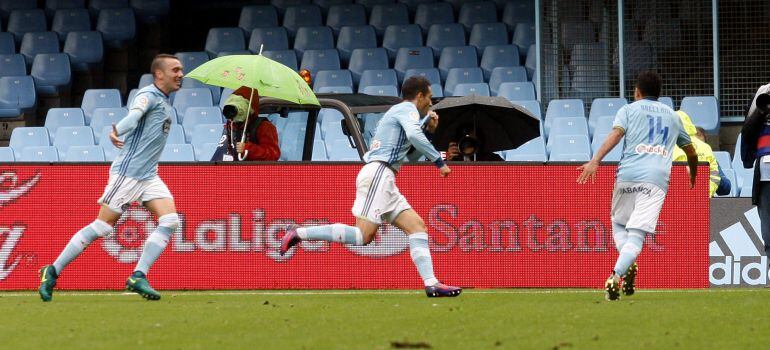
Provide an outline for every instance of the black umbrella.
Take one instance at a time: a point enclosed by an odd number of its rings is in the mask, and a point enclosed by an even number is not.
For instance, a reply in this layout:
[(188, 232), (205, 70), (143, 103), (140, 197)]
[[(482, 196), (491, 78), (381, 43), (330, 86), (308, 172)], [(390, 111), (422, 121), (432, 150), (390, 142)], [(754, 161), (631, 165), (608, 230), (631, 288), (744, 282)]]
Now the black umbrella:
[(522, 106), (513, 104), (503, 97), (490, 97), (474, 95), (464, 97), (446, 98), (431, 108), (439, 115), (439, 124), (433, 139), (434, 146), (439, 150), (446, 150), (450, 141), (458, 141), (457, 137), (460, 131), (468, 126), (475, 126), (477, 136), (481, 142), (480, 152), (488, 153), (516, 148), (530, 140), (540, 136), (540, 120)]

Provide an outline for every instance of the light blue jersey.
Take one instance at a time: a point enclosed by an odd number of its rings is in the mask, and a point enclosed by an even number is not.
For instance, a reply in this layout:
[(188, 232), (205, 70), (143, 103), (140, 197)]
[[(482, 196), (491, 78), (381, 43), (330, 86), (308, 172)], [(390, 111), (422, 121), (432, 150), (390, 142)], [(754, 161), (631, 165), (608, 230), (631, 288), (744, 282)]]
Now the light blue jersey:
[(111, 174), (115, 174), (139, 180), (146, 180), (156, 176), (158, 161), (165, 145), (171, 124), (171, 106), (166, 95), (153, 84), (139, 90), (136, 95), (130, 108), (128, 116), (121, 120), (116, 126), (119, 136), (125, 135), (125, 144), (113, 162), (110, 170)]
[(675, 144), (682, 147), (691, 143), (690, 138), (683, 128), (680, 119), (670, 107), (653, 99), (643, 99), (623, 107), (617, 113), (612, 127), (620, 128), (625, 131), (625, 144), (617, 175), (617, 182), (641, 182), (653, 184), (667, 192), (672, 161), (672, 154)]
[[(407, 157), (409, 161), (416, 161), (422, 154), (439, 167), (444, 165), (442, 158), (423, 132), (421, 127), (419, 111), (412, 102), (406, 101), (391, 107), (383, 116), (379, 122), (371, 142), (370, 151), (364, 155), (364, 162), (380, 161), (388, 163), (396, 172)], [(413, 145), (417, 151), (408, 154)]]

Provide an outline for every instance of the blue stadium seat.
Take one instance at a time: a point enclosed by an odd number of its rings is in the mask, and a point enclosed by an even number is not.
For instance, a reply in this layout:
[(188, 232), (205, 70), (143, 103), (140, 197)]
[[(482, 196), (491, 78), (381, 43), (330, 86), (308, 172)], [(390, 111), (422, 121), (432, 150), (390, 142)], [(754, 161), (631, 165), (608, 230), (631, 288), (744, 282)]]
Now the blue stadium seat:
[(585, 162), (590, 160), (590, 154), (586, 153), (563, 153), (559, 150), (558, 152), (552, 153), (549, 159), (549, 162)]
[(613, 116), (603, 116), (596, 118), (592, 126), (590, 118), (589, 120), (589, 131), (593, 136), (604, 134), (604, 135), (609, 134), (612, 130), (615, 117)]
[(437, 0), (398, 0), (397, 2), (407, 5), (410, 15), (414, 15), (415, 14), (418, 7), (423, 4), (437, 3), (439, 1)]
[(197, 148), (201, 148), (204, 144), (211, 143), (218, 143), (223, 133), (223, 123), (212, 123), (210, 124), (199, 124), (192, 126), (191, 133), (190, 142), (193, 146)]
[[(92, 113), (92, 118), (89, 125), (94, 133), (94, 135), (100, 135), (102, 131), (106, 127), (110, 127), (114, 124), (116, 124), (128, 114), (128, 109), (121, 107), (116, 108), (95, 108)], [(96, 141), (98, 145), (101, 138), (97, 138)], [(176, 123), (175, 119), (173, 123)]]
[(63, 52), (69, 55), (73, 70), (78, 72), (87, 71), (93, 66), (102, 62), (104, 53), (104, 49), (101, 34), (95, 31), (89, 31), (87, 32), (71, 32), (68, 34), (64, 44)]
[(340, 70), (340, 62), (339, 55), (336, 49), (327, 49), (325, 50), (307, 50), (304, 54), (300, 65), (300, 69), (308, 69), (313, 75), (316, 72), (323, 70)]
[(97, 18), (100, 11), (106, 9), (115, 9), (126, 8), (130, 6), (128, 0), (88, 0), (88, 8), (92, 18)]
[(62, 9), (56, 10), (50, 30), (58, 34), (59, 41), (63, 43), (66, 37), (69, 32), (87, 31), (91, 30), (91, 25), (89, 13), (85, 8), (73, 8), (69, 9)]
[(221, 93), (221, 88), (218, 86), (210, 85), (203, 83), (198, 80), (189, 78), (191, 79), (183, 79), (183, 82), (181, 88), (205, 88), (210, 90), (212, 97), (212, 105), (216, 105), (220, 101)]
[(52, 146), (34, 146), (32, 147), (27, 147), (22, 150), (21, 154), (17, 157), (17, 161), (26, 162), (59, 162), (59, 156), (56, 147)]
[(464, 96), (473, 95), (486, 96), (490, 96), (489, 87), (487, 83), (462, 83), (456, 85), (453, 89), (452, 94), (447, 96)]
[(364, 90), (358, 90), (365, 94), (379, 96), (399, 96), (397, 86), (393, 85), (385, 85), (383, 86), (367, 86), (362, 89)]
[(673, 100), (671, 97), (663, 96), (665, 97), (659, 97), (658, 101), (665, 104), (671, 108), (674, 109), (674, 105)]
[(535, 44), (536, 33), (536, 29), (533, 23), (526, 22), (528, 23), (517, 23), (514, 28), (513, 35), (512, 44), (517, 46), (519, 51), (520, 56), (520, 60), (524, 60), (528, 53), (530, 46)]
[(454, 96), (454, 89), (458, 84), (479, 83), (484, 83), (483, 74), (480, 68), (477, 67), (473, 68), (453, 68), (449, 70), (444, 85), (444, 94), (447, 96)]
[(50, 146), (51, 144), (50, 135), (47, 128), (43, 127), (15, 127), (11, 133), (9, 146), (14, 149), (16, 158), (19, 159), (22, 157), (22, 152), (26, 147), (45, 146)]
[[(623, 152), (624, 144), (624, 140), (622, 140), (603, 158), (602, 162), (616, 162), (621, 160)], [(592, 152), (595, 154), (607, 138), (608, 134), (595, 134), (591, 144)]]
[[(345, 5), (352, 4), (355, 2), (352, 0), (313, 0), (312, 3), (320, 7), (323, 15), (327, 16), (331, 7), (338, 5)], [(366, 10), (365, 6), (364, 8), (365, 12)]]
[[(732, 163), (731, 161), (729, 152), (723, 151), (715, 151), (713, 152), (717, 161), (719, 165), (723, 170), (726, 169), (732, 169)], [(737, 151), (740, 152), (740, 150)]]
[(392, 25), (387, 27), (384, 33), (382, 47), (386, 49), (391, 62), (395, 60), (398, 50), (403, 47), (419, 47), (423, 46), (423, 40), (420, 27), (414, 24), (409, 24), (407, 25)]
[(432, 48), (435, 59), (439, 59), (444, 47), (452, 47), (465, 46), (466, 44), (465, 32), (461, 24), (455, 23), (449, 24), (435, 24), (431, 26), (427, 35), (426, 46)]
[(40, 9), (28, 9), (24, 10), (13, 10), (10, 14), (7, 25), (7, 31), (13, 35), (17, 43), (20, 43), (24, 35), (24, 34), (34, 32), (45, 32), (47, 29), (47, 22), (44, 11)]
[(556, 118), (551, 124), (550, 131), (547, 137), (554, 137), (560, 135), (589, 135), (588, 130), (588, 126), (585, 118), (579, 117), (567, 117), (563, 118)]
[(527, 71), (528, 79), (534, 81), (535, 76), (535, 72), (537, 69), (537, 61), (535, 45), (534, 44), (530, 46), (527, 52), (525, 60), (525, 67)]
[(202, 161), (207, 162), (211, 160), (218, 147), (218, 143), (205, 143), (200, 145), (193, 145), (194, 152), (196, 161)]
[(595, 98), (608, 95), (607, 94), (610, 90), (610, 81), (609, 72), (602, 68), (595, 66), (586, 67), (582, 66), (574, 70), (573, 70), (571, 78), (571, 88), (573, 93), (584, 98)]
[(590, 157), (591, 154), (590, 143), (587, 135), (556, 135), (552, 137), (548, 137), (546, 145), (546, 149), (549, 154), (549, 159), (553, 160), (554, 154), (573, 154), (577, 153), (586, 154)]
[(455, 23), (454, 12), (451, 4), (444, 2), (436, 2), (434, 3), (422, 4), (417, 7), (414, 23), (420, 26), (423, 36), (427, 34), (431, 26), (435, 24), (446, 24)]
[(195, 161), (193, 146), (189, 144), (166, 144), (161, 154), (159, 161), (162, 162), (191, 162)]
[(331, 139), (337, 136), (343, 135), (340, 122), (345, 118), (340, 112), (335, 109), (322, 109), (319, 113), (319, 118), (321, 125), (321, 129), (320, 127), (321, 134), (324, 139)]
[(131, 7), (135, 14), (138, 21), (142, 23), (156, 23), (158, 22), (169, 14), (171, 5), (169, 0), (131, 0)]
[(356, 49), (352, 52), (348, 69), (349, 69), (352, 75), (354, 84), (358, 86), (362, 73), (367, 70), (379, 70), (388, 69), (388, 57), (384, 48), (375, 48), (373, 49)]
[(166, 141), (166, 144), (182, 144), (187, 143), (185, 138), (184, 129), (180, 124), (174, 124), (170, 126), (168, 134)]
[(599, 118), (603, 116), (609, 116), (614, 117), (619, 109), (623, 106), (627, 104), (627, 100), (624, 98), (597, 98), (592, 101), (591, 108), (589, 114), (588, 123), (591, 134), (593, 134)]
[(680, 106), (680, 110), (685, 111), (691, 118), (694, 125), (702, 127), (708, 134), (718, 134), (720, 123), (718, 102), (714, 96), (688, 96), (683, 98)]
[(222, 91), (220, 98), (219, 104), (220, 109), (224, 108), (226, 100), (234, 91), (233, 89), (225, 88), (223, 88)]
[(211, 28), (208, 32), (205, 44), (205, 50), (212, 59), (216, 57), (221, 52), (242, 51), (246, 49), (245, 44), (244, 32), (239, 27), (220, 27), (218, 28)]
[(53, 144), (58, 150), (60, 159), (67, 159), (66, 154), (67, 155), (71, 146), (91, 146), (95, 145), (94, 135), (91, 128), (86, 126), (63, 126), (58, 128), (53, 139), (52, 137)]
[(513, 66), (511, 67), (497, 67), (493, 69), (489, 79), (489, 83), (490, 87), (493, 91), (498, 91), (500, 85), (504, 83), (519, 82), (527, 82), (526, 70), (524, 67), (518, 66)]
[(496, 45), (492, 46), (488, 46), (484, 49), (480, 64), (479, 66), (482, 68), (486, 80), (490, 79), (493, 69), (497, 67), (511, 67), (520, 65), (518, 48), (513, 45)]
[(289, 7), (303, 5), (308, 5), (313, 2), (310, 0), (270, 0), (270, 4), (275, 7), (280, 15), (284, 15), (286, 11)]
[(182, 122), (185, 132), (185, 137), (188, 143), (191, 141), (192, 135), (194, 130), (197, 125), (210, 124), (225, 124), (221, 113), (218, 107), (189, 107)]
[(468, 45), (476, 47), (480, 59), (481, 57), (487, 47), (492, 46), (508, 45), (508, 38), (506, 29), (504, 24), (500, 23), (480, 23), (474, 25), (471, 31)]
[(550, 127), (554, 119), (565, 117), (581, 117), (585, 118), (585, 108), (582, 100), (578, 99), (554, 99), (549, 102), (546, 112), (544, 127), (545, 134), (548, 135)]
[(455, 68), (473, 68), (478, 67), (476, 49), (472, 46), (462, 46), (458, 47), (445, 47), (442, 51), (438, 66), (442, 79), (446, 79), (449, 70)]
[(3, 32), (0, 32), (0, 54), (15, 54), (16, 52), (15, 44), (14, 39), (12, 34)]
[(277, 50), (273, 51), (263, 51), (262, 55), (273, 60), (285, 65), (293, 70), (298, 70), (298, 62), (296, 54), (294, 50)]
[(335, 35), (339, 34), (341, 28), (348, 26), (362, 26), (367, 24), (366, 17), (366, 11), (364, 6), (359, 4), (347, 4), (343, 5), (335, 5), (330, 7), (328, 13), (326, 20), (326, 26), (330, 27), (333, 30)]
[(100, 162), (105, 161), (105, 155), (102, 147), (94, 145), (90, 146), (71, 146), (67, 152), (66, 158), (62, 158), (63, 161), (68, 162)]
[(375, 31), (373, 27), (368, 25), (362, 26), (350, 26), (342, 28), (337, 38), (337, 47), (342, 63), (347, 65), (353, 50), (358, 49), (373, 48), (377, 48), (377, 39)]
[(346, 139), (336, 139), (329, 142), (328, 140), (325, 142), (327, 147), (327, 154), (330, 161), (360, 161), (360, 157), (357, 150), (351, 147), (349, 141)]
[(212, 99), (210, 90), (205, 88), (193, 88), (191, 89), (181, 89), (177, 91), (173, 103), (173, 105), (177, 111), (179, 122), (184, 125), (186, 112), (189, 107), (213, 107)]
[(281, 27), (263, 27), (261, 28), (254, 28), (251, 32), (248, 48), (252, 53), (260, 53), (260, 50), (264, 51), (279, 50), (285, 50), (289, 49), (289, 45), (288, 34), (285, 28)]
[(362, 92), (364, 87), (369, 86), (380, 86), (387, 85), (398, 86), (398, 82), (395, 70), (389, 69), (383, 69), (379, 70), (367, 70), (362, 73), (361, 78), (359, 82), (358, 89), (359, 92)]
[(111, 126), (105, 126), (99, 135), (99, 139), (97, 142), (103, 150), (105, 156), (105, 160), (109, 161), (113, 161), (118, 154), (119, 154), (121, 150), (114, 146), (111, 141), (109, 136), (112, 130)]
[(376, 5), (391, 4), (396, 3), (396, 0), (355, 0), (354, 2), (362, 5), (366, 7), (367, 12), (371, 13), (371, 12)]
[(520, 161), (541, 162), (545, 162), (547, 158), (546, 153), (545, 145), (542, 135), (523, 144), (515, 149), (507, 150), (505, 154), (505, 161)]
[(90, 89), (85, 91), (82, 101), (81, 106), (85, 116), (86, 124), (90, 125), (94, 108), (115, 108), (122, 107), (122, 100), (119, 91), (115, 89)]
[(352, 76), (348, 70), (330, 70), (328, 71), (321, 71), (317, 72), (314, 81), (313, 88), (315, 92), (320, 92), (319, 90), (326, 87), (339, 87), (346, 86), (352, 89), (353, 83)]
[(5, 163), (14, 162), (15, 160), (15, 153), (12, 147), (0, 147), (0, 163)]
[(69, 55), (62, 53), (57, 53), (53, 54), (39, 54), (35, 57), (32, 65), (31, 74), (35, 82), (36, 92), (41, 95), (56, 95), (69, 89), (71, 82), (71, 73)]
[[(326, 152), (326, 148), (323, 140), (315, 140), (313, 146), (313, 150), (311, 160), (314, 161), (327, 161), (328, 157)], [(2, 159), (2, 153), (0, 153), (0, 162)]]
[(36, 93), (32, 76), (15, 76), (13, 77), (0, 77), (0, 118), (15, 118), (27, 113), (34, 111), (36, 107)]
[(27, 67), (31, 67), (34, 59), (37, 54), (44, 54), (59, 53), (59, 42), (57, 34), (53, 32), (31, 32), (24, 35), (21, 44), (19, 52), (24, 56)]
[(344, 94), (354, 93), (353, 92), (353, 90), (351, 86), (326, 86), (324, 87), (318, 88), (318, 90), (313, 92), (320, 93)]
[[(141, 75), (138, 85), (138, 89), (140, 89), (153, 84), (154, 82), (154, 78), (152, 74), (150, 73), (146, 73)], [(184, 85), (184, 81), (189, 80), (184, 78), (183, 83)]]
[(10, 13), (15, 10), (23, 10), (36, 9), (38, 1), (34, 0), (0, 0), (0, 18), (4, 21), (8, 20)]
[(387, 27), (391, 25), (404, 25), (409, 24), (409, 14), (407, 6), (403, 4), (393, 3), (395, 4), (385, 4), (375, 5), (372, 9), (370, 15), (369, 24), (374, 27), (378, 36), (381, 37), (384, 33)]
[(502, 16), (502, 22), (508, 26), (509, 30), (513, 31), (518, 23), (535, 23), (535, 5), (534, 1), (528, 0), (517, 0), (515, 1), (509, 1), (505, 6)]
[[(259, 28), (272, 28), (279, 27), (278, 16), (276, 8), (274, 6), (266, 5), (247, 5), (241, 9), (238, 26), (246, 33), (253, 33), (253, 30)], [(284, 48), (276, 48), (279, 49), (286, 49)]]
[(296, 36), (294, 43), (294, 50), (296, 51), (298, 59), (302, 60), (303, 54), (306, 50), (315, 50), (334, 49), (334, 39), (331, 28), (324, 26), (316, 26), (314, 27), (302, 27), (297, 29)]
[[(531, 82), (506, 82), (500, 84), (496, 91), (491, 91), (493, 96), (499, 96), (504, 97), (510, 101), (529, 100), (535, 100), (536, 98), (534, 84)], [(492, 90), (491, 85), (489, 90)]]
[(108, 46), (112, 48), (120, 48), (125, 42), (134, 40), (136, 33), (136, 21), (133, 9), (129, 8), (121, 9), (108, 9), (100, 11), (97, 21), (96, 28), (102, 35), (103, 39)]
[(0, 54), (0, 77), (15, 76), (22, 76), (26, 75), (26, 66), (24, 56), (20, 54)]
[(404, 76), (404, 80), (412, 76), (421, 76), (427, 79), (431, 82), (431, 89), (434, 97), (444, 97), (443, 88), (441, 81), (440, 74), (437, 68), (416, 68), (407, 70)]
[(179, 59), (183, 66), (184, 72), (188, 73), (209, 60), (209, 57), (207, 53), (202, 51), (196, 52), (178, 52), (174, 55)]
[(50, 136), (55, 137), (57, 131), (60, 127), (69, 126), (85, 126), (85, 118), (83, 112), (80, 108), (52, 108), (48, 110), (44, 125), (48, 130)]
[(408, 47), (400, 48), (397, 53), (394, 65), (393, 66), (397, 73), (400, 82), (403, 82), (404, 74), (411, 69), (417, 69), (434, 68), (434, 55), (431, 48), (422, 46), (424, 47)]
[(313, 5), (299, 5), (295, 6), (291, 6), (286, 9), (283, 20), (283, 26), (287, 29), (289, 36), (293, 38), (300, 27), (308, 27), (323, 26), (322, 17), (320, 7)]
[[(540, 103), (535, 100), (519, 100), (515, 101), (511, 101), (512, 104), (518, 105), (522, 107), (528, 111), (533, 115), (542, 121), (543, 116), (541, 112)], [(543, 126), (541, 121), (541, 136), (543, 133)]]
[[(482, 1), (478, 2), (468, 2), (463, 4), (458, 15), (458, 23), (462, 24), (465, 28), (466, 32), (470, 32), (475, 24), (486, 23), (493, 23), (498, 21), (496, 10), (496, 5), (490, 1)], [(506, 43), (507, 41), (507, 31), (505, 31), (506, 37)]]

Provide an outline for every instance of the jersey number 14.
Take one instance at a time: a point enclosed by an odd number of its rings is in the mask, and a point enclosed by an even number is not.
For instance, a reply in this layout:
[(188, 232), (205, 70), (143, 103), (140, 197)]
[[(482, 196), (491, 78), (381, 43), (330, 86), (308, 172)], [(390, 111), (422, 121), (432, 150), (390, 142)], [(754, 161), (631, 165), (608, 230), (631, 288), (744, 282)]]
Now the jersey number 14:
[(649, 144), (653, 144), (655, 142), (655, 138), (656, 134), (662, 134), (662, 138), (663, 145), (667, 143), (669, 131), (669, 126), (663, 127), (662, 124), (662, 116), (656, 116), (648, 115), (649, 128), (648, 141)]

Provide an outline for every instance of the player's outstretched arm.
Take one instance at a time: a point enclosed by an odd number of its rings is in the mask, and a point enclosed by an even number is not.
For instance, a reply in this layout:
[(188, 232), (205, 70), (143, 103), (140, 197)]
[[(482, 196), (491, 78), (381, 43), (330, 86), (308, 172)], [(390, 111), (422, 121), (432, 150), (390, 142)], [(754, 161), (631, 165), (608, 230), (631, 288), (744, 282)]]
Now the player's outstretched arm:
[(590, 179), (592, 183), (595, 181), (595, 175), (601, 161), (620, 141), (626, 132), (621, 128), (615, 126), (602, 145), (591, 160), (578, 168), (581, 173), (576, 181), (580, 184), (585, 184)]
[(690, 144), (680, 148), (687, 154), (687, 160), (690, 176), (690, 189), (694, 188), (696, 179), (698, 162), (698, 157), (697, 153), (693, 144)]

